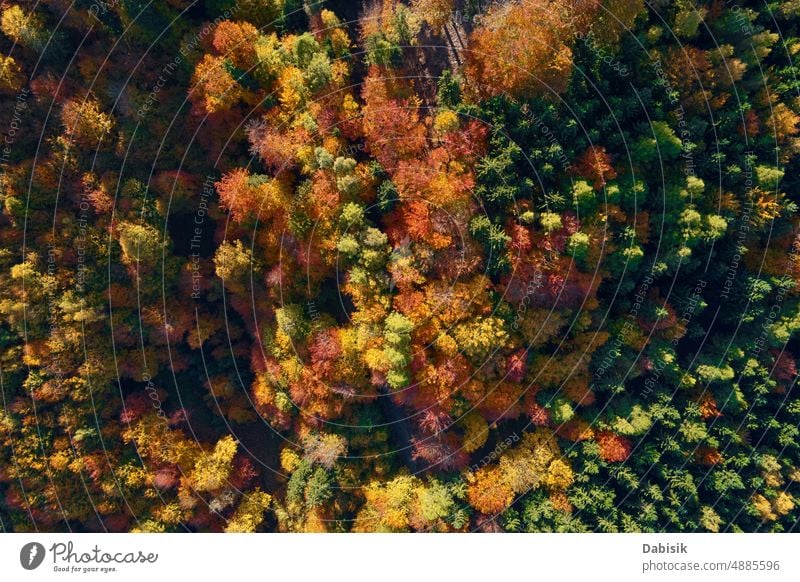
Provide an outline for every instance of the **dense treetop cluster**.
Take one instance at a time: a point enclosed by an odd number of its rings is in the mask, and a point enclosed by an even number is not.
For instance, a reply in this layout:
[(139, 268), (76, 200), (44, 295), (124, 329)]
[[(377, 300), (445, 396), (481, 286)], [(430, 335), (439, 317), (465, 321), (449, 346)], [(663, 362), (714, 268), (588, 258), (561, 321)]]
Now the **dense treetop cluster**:
[(800, 419), (796, 361), (800, 346), (800, 86), (793, 61), (800, 49), (798, 0), (467, 0), (161, 0), (5, 0), (0, 5), (0, 499), (1, 531), (276, 531), (293, 532), (514, 531), (792, 531), (800, 518)]

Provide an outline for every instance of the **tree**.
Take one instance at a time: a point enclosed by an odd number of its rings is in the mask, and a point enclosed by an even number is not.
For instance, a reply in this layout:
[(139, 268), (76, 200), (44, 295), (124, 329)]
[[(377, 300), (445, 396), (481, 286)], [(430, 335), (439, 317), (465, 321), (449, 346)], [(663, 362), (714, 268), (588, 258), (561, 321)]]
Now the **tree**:
[(99, 104), (96, 100), (87, 97), (86, 99), (73, 99), (66, 102), (63, 107), (61, 114), (61, 119), (68, 138), (73, 140), (80, 146), (96, 149), (106, 142), (114, 126), (114, 120), (110, 115), (102, 112)]
[(227, 533), (248, 533), (255, 532), (264, 520), (264, 513), (269, 507), (272, 500), (271, 496), (257, 488), (255, 490), (245, 495), (225, 529)]
[(20, 44), (27, 48), (38, 52), (42, 50), (47, 42), (48, 35), (39, 16), (33, 13), (26, 14), (19, 5), (11, 5), (4, 8), (0, 17), (0, 29), (7, 36), (15, 42)]
[(7, 93), (15, 93), (20, 90), (26, 80), (18, 64), (12, 57), (0, 55), (0, 91)]
[(441, 531), (449, 531), (453, 526), (447, 522), (453, 515), (455, 504), (452, 493), (448, 487), (434, 479), (426, 483), (417, 477), (407, 476), (400, 476), (384, 484), (371, 483), (364, 490), (366, 501), (364, 506), (357, 516), (354, 531), (363, 532)]
[(206, 54), (196, 66), (190, 91), (190, 98), (203, 113), (211, 114), (228, 110), (238, 103), (245, 95), (245, 91), (230, 72), (228, 61), (225, 57), (217, 57)]
[(168, 242), (161, 233), (151, 226), (144, 224), (126, 223), (118, 225), (119, 243), (122, 249), (123, 261), (130, 265), (144, 265), (152, 267), (160, 263)]
[(524, 494), (534, 488), (542, 486), (554, 491), (560, 491), (570, 486), (573, 481), (572, 468), (561, 458), (559, 448), (553, 436), (544, 429), (537, 429), (536, 431), (524, 434), (519, 445), (510, 449), (501, 457), (498, 464), (481, 468), (471, 478), (468, 494), (469, 503), (482, 513), (493, 516), (507, 509), (516, 495)]
[[(605, 0), (600, 2), (600, 6), (592, 20), (592, 35), (602, 43), (608, 45), (616, 45), (622, 37), (632, 34), (635, 22), (639, 15), (646, 11), (644, 0)], [(690, 14), (696, 14), (697, 10), (692, 6)]]
[(470, 35), (466, 66), (466, 73), (474, 92), (484, 98), (504, 94), (514, 97), (542, 96), (550, 99), (566, 90), (572, 70), (571, 29), (557, 3), (546, 0), (524, 0), (509, 6), (491, 10), (484, 18), (481, 25)]
[(455, 8), (455, 4), (454, 0), (412, 0), (412, 8), (417, 15), (429, 25), (434, 32), (439, 33), (442, 31), (452, 15)]
[[(646, 10), (641, 0), (386, 1), (370, 3), (353, 23), (347, 3), (292, 0), (222, 0), (191, 8), (192, 1), (85, 3), (59, 17), (63, 2), (7, 2), (0, 7), (4, 47), (0, 68), (5, 124), (0, 195), (0, 528), (11, 531), (329, 531), (788, 531), (796, 526), (800, 455), (795, 389), (800, 275), (797, 69), (788, 57), (797, 47), (794, 1), (745, 6), (680, 1)], [(282, 438), (279, 467), (261, 466), (240, 453), (229, 426), (248, 443)], [(430, 40), (464, 31), (470, 44), (455, 55), (432, 48)], [(254, 454), (278, 466), (268, 447)], [(355, 51), (350, 28), (362, 35)]]
[(626, 460), (629, 456), (632, 448), (630, 442), (624, 437), (608, 431), (599, 431), (596, 436), (596, 440), (600, 447), (600, 454), (602, 458), (608, 462), (621, 462)]
[(223, 57), (229, 59), (232, 64), (239, 69), (247, 71), (256, 64), (256, 45), (259, 36), (257, 28), (248, 22), (221, 21), (215, 29), (212, 43), (215, 50)]
[(228, 435), (223, 437), (216, 443), (212, 452), (208, 453), (201, 453), (189, 477), (190, 486), (198, 491), (215, 491), (226, 485), (231, 475), (233, 460), (238, 447), (236, 441)]
[(611, 158), (604, 147), (589, 147), (585, 151), (578, 159), (574, 167), (574, 172), (578, 175), (592, 182), (594, 188), (598, 190), (604, 187), (608, 181), (616, 178), (618, 176), (611, 163)]
[(426, 144), (425, 128), (420, 119), (418, 102), (415, 97), (407, 97), (402, 94), (408, 91), (408, 87), (404, 87), (402, 81), (390, 81), (384, 78), (377, 68), (372, 68), (364, 84), (363, 97), (365, 103), (363, 111), (363, 129), (371, 152), (383, 168), (393, 172), (401, 160), (419, 158)]

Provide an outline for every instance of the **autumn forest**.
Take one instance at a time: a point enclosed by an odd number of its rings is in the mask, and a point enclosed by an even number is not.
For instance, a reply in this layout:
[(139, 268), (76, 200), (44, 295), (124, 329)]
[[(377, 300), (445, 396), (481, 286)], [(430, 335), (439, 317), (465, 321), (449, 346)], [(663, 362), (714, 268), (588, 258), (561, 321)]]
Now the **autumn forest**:
[(800, 0), (1, 0), (0, 16), (0, 532), (791, 532), (800, 522), (800, 66)]

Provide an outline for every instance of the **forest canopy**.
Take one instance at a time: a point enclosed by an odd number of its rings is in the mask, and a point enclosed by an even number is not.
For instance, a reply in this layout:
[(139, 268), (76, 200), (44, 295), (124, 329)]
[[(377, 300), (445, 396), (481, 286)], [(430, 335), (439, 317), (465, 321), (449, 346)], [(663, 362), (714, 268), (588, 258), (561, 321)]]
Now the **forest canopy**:
[(797, 360), (800, 353), (800, 69), (800, 3), (794, 0), (730, 2), (722, 0), (212, 0), (120, 1), (3, 0), (0, 14), (0, 532), (153, 532), (789, 532), (800, 520), (800, 407)]

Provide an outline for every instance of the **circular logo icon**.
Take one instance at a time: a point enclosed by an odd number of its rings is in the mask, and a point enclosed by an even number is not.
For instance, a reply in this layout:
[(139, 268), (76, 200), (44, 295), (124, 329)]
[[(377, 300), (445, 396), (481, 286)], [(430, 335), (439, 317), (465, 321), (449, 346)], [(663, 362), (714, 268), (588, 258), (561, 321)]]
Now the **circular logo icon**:
[(37, 542), (30, 542), (23, 546), (20, 552), (20, 562), (23, 568), (27, 570), (33, 570), (40, 566), (45, 557), (45, 549), (43, 545)]

